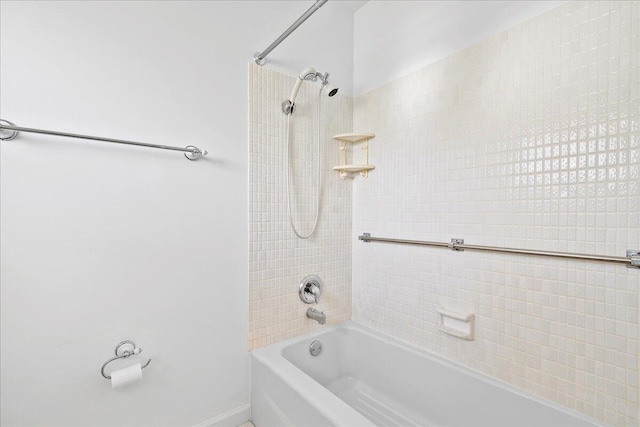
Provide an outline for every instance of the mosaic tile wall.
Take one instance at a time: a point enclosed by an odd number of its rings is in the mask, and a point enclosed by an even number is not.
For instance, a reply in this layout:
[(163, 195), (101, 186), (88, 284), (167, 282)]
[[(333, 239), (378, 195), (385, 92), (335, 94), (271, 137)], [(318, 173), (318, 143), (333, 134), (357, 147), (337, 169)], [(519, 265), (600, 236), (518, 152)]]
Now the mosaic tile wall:
[[(325, 312), (328, 325), (342, 322), (351, 318), (351, 253), (352, 184), (350, 180), (341, 180), (336, 172), (330, 170), (338, 161), (338, 144), (330, 138), (336, 134), (352, 131), (352, 98), (339, 95), (330, 98), (323, 96), (321, 103), (321, 132), (322, 200), (318, 226), (313, 238), (306, 240), (297, 239), (290, 227), (287, 211), (286, 135), (287, 119), (281, 110), (281, 104), (290, 94), (296, 78), (284, 75), (252, 63), (249, 70), (250, 119), (249, 150), (249, 209), (249, 257), (250, 303), (249, 336), (251, 349), (290, 338), (320, 327), (318, 323), (307, 318), (305, 314), (310, 305), (303, 304), (298, 297), (298, 284), (307, 274), (317, 274), (324, 280), (324, 292), (316, 308)], [(298, 96), (292, 127), (292, 209), (294, 222), (299, 232), (306, 234), (312, 229), (316, 203), (318, 84), (304, 82)]]
[[(370, 162), (376, 166), (367, 179), (353, 180), (353, 320), (613, 425), (638, 426), (638, 341), (640, 272), (617, 265), (467, 251), (458, 253), (444, 249), (358, 242), (357, 235), (367, 231), (374, 236), (443, 241), (463, 237), (466, 243), (624, 256), (627, 249), (640, 247), (640, 2), (606, 1), (598, 2), (572, 2), (354, 99), (354, 130), (377, 134), (370, 144)], [(476, 314), (476, 341), (464, 341), (438, 331), (437, 306)]]

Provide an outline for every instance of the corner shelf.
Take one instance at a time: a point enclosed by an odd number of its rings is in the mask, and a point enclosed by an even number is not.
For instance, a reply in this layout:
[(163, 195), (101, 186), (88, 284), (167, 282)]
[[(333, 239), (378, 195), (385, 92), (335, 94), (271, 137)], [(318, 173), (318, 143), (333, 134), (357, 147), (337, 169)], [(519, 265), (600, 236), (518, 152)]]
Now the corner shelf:
[[(375, 166), (368, 164), (368, 144), (369, 140), (374, 138), (376, 134), (368, 133), (346, 133), (335, 135), (332, 137), (339, 142), (339, 158), (340, 164), (332, 169), (340, 172), (340, 178), (344, 179), (351, 173), (359, 172), (364, 178), (368, 178), (368, 171), (375, 169)], [(363, 143), (361, 148), (363, 152), (364, 164), (347, 164), (346, 157), (346, 143)]]

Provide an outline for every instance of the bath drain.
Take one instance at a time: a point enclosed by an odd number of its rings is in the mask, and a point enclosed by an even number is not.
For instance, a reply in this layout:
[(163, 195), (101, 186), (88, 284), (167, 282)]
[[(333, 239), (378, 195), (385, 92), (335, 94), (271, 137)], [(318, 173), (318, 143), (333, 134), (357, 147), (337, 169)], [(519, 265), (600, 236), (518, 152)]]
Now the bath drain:
[(310, 344), (309, 348), (310, 354), (313, 356), (317, 356), (321, 353), (322, 347), (322, 343), (316, 340), (315, 340)]

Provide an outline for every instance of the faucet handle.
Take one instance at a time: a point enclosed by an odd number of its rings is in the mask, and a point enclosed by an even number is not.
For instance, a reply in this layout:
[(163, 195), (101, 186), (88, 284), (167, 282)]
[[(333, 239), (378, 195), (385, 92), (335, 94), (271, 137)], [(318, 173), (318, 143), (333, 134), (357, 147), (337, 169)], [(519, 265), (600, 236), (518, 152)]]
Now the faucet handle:
[(309, 287), (309, 291), (313, 296), (314, 300), (316, 304), (319, 304), (320, 297), (321, 293), (321, 289), (317, 286), (313, 284), (310, 286)]
[(302, 301), (307, 304), (319, 303), (319, 300), (322, 293), (322, 280), (316, 275), (309, 275), (304, 278), (300, 283), (299, 288), (299, 296)]

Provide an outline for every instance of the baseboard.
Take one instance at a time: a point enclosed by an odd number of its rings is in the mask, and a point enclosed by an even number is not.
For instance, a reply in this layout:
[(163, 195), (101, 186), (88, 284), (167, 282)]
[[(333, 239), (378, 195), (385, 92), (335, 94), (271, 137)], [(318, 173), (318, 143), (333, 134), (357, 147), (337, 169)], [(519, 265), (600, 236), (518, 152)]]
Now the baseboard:
[(250, 420), (250, 404), (248, 403), (241, 406), (214, 417), (201, 422), (192, 427), (236, 427)]

